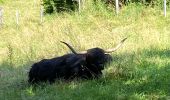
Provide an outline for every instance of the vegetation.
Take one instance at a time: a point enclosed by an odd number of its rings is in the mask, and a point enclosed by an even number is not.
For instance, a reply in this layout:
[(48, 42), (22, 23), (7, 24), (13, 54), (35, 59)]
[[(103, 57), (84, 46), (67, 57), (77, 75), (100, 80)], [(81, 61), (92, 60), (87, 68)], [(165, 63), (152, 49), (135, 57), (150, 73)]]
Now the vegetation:
[(77, 2), (76, 1), (68, 0), (43, 0), (43, 3), (42, 3), (44, 7), (45, 11), (45, 13), (49, 13), (50, 14), (56, 12), (71, 11), (75, 11), (76, 9), (77, 8), (78, 8)]
[[(67, 11), (76, 11), (77, 8), (78, 10), (78, 0), (43, 0), (42, 5), (43, 5), (45, 10), (44, 12), (50, 14), (55, 12), (59, 12), (58, 13), (60, 12)], [(119, 6), (122, 7), (123, 5), (127, 5), (133, 3), (139, 3), (143, 4), (147, 6), (153, 6), (151, 7), (157, 6), (162, 7), (164, 2), (164, 0), (119, 0)], [(95, 3), (99, 3), (99, 2), (104, 4), (107, 8), (108, 7), (114, 8), (115, 6), (115, 0), (91, 0)], [(167, 0), (167, 5), (170, 5), (170, 1)]]
[[(167, 16), (165, 19), (161, 6), (147, 7), (141, 4), (132, 3), (122, 8), (118, 15), (116, 15), (114, 9), (106, 9), (102, 3), (98, 3), (94, 6), (91, 0), (87, 0), (83, 9), (79, 12), (71, 12), (67, 13), (46, 15), (43, 23), (40, 23), (40, 2), (32, 0), (5, 0), (2, 5), (4, 9), (4, 23), (0, 27), (0, 100), (17, 100), (21, 99), (42, 100), (54, 100), (52, 99), (61, 100), (91, 100), (95, 99), (100, 100), (115, 100), (113, 99), (122, 100), (154, 100), (159, 99), (166, 100), (170, 98), (170, 38), (169, 40), (170, 32), (170, 11), (168, 7), (167, 11)], [(71, 51), (58, 41), (62, 40), (67, 42), (74, 46), (77, 51), (80, 51), (95, 47), (99, 47), (106, 49), (114, 46), (125, 37), (129, 37), (123, 47), (113, 54), (114, 61), (110, 64), (106, 66), (103, 77), (97, 80), (76, 80), (71, 82), (67, 82), (59, 80), (55, 84), (49, 85), (48, 83), (44, 83), (39, 86), (30, 86), (27, 82), (27, 73), (33, 63), (44, 58), (50, 58), (62, 55)], [(16, 24), (15, 15), (16, 8), (19, 10), (19, 25)]]

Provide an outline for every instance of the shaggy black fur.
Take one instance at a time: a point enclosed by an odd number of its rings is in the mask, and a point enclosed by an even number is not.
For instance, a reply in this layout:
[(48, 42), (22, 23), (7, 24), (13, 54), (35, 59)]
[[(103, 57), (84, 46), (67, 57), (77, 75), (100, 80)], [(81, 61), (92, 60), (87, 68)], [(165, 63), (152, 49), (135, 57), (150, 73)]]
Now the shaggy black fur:
[(104, 69), (104, 65), (112, 59), (110, 55), (109, 54), (105, 54), (104, 50), (99, 48), (93, 48), (88, 50), (87, 49), (87, 53), (81, 54), (72, 54), (74, 53), (63, 55), (63, 56), (50, 59), (44, 59), (32, 65), (32, 67), (30, 70), (29, 74), (29, 78), (28, 82), (30, 83), (47, 82), (47, 81), (51, 83), (55, 82), (56, 79), (63, 79), (68, 80), (76, 78), (91, 79), (100, 77), (102, 74), (102, 70)]

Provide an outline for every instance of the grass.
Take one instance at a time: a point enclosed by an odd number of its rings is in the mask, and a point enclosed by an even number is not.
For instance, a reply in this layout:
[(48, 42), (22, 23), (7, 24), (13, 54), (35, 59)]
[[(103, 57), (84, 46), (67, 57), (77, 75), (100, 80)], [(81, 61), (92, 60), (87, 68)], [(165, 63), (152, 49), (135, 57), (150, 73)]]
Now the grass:
[[(60, 100), (71, 100), (69, 99), (78, 100), (91, 100), (95, 99), (100, 100), (115, 100), (113, 99), (122, 100), (155, 100), (159, 99), (166, 100), (170, 99), (170, 38), (169, 40), (170, 32), (170, 14), (169, 7), (167, 10), (167, 18), (164, 17), (161, 8), (157, 7), (152, 8), (144, 6), (140, 4), (130, 4), (122, 8), (118, 16), (115, 14), (113, 9), (106, 10), (101, 4), (95, 6), (91, 5), (89, 0), (87, 0), (85, 7), (81, 12), (46, 15), (43, 23), (40, 23), (40, 4), (38, 0), (34, 2), (30, 0), (21, 0), (13, 1), (7, 0), (0, 3), (4, 9), (4, 23), (0, 27), (0, 100), (16, 100), (20, 99), (43, 100), (53, 99)], [(99, 47), (106, 49), (114, 46), (125, 37), (129, 37), (122, 48), (116, 52), (112, 54), (114, 61), (109, 65), (106, 68), (103, 72), (104, 73), (102, 78), (98, 80), (83, 80), (68, 82), (58, 81), (54, 84), (51, 85), (47, 84), (43, 84), (40, 86), (30, 86), (27, 82), (27, 73), (33, 63), (44, 58), (50, 58), (62, 55), (69, 52), (69, 49), (62, 45), (59, 41), (62, 40), (67, 42), (74, 46), (76, 50), (80, 51), (95, 47)], [(19, 21), (19, 25), (16, 25), (15, 16), (15, 12), (18, 8), (20, 14)]]

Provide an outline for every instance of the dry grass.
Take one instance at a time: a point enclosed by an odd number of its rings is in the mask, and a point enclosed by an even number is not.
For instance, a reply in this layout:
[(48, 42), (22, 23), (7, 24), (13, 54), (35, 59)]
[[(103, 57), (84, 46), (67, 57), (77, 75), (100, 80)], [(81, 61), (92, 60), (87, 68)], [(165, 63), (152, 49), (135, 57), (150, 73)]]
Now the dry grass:
[[(169, 69), (170, 61), (170, 38), (169, 40), (170, 32), (170, 14), (169, 16), (170, 11), (167, 12), (167, 18), (164, 19), (161, 8), (151, 8), (136, 4), (130, 4), (129, 6), (125, 6), (118, 15), (115, 15), (114, 11), (106, 10), (103, 6), (99, 5), (94, 7), (87, 2), (87, 4), (82, 12), (47, 15), (44, 18), (44, 22), (40, 25), (40, 5), (39, 1), (34, 2), (27, 0), (21, 0), (13, 1), (7, 0), (1, 5), (4, 9), (4, 24), (0, 28), (0, 74), (1, 80), (0, 86), (3, 92), (0, 96), (1, 100), (8, 99), (50, 99), (67, 99), (71, 98), (80, 99), (88, 94), (90, 100), (96, 98), (100, 99), (104, 98), (111, 99), (115, 98), (120, 99), (124, 99), (128, 98), (133, 99), (154, 99), (163, 98), (169, 95), (170, 67)], [(37, 61), (43, 58), (50, 58), (62, 55), (70, 51), (58, 41), (65, 41), (74, 46), (76, 50), (80, 51), (95, 47), (100, 47), (106, 49), (115, 46), (123, 37), (129, 37), (123, 48), (122, 48), (115, 53), (113, 53), (114, 62), (108, 66), (104, 73), (104, 77), (99, 80), (68, 83), (59, 82), (51, 86), (47, 86), (43, 89), (40, 87), (36, 89), (33, 87), (27, 86), (27, 72), (33, 62)], [(16, 25), (15, 14), (16, 9), (18, 9), (20, 13), (19, 22), (19, 26)], [(24, 81), (24, 84), (19, 83)], [(43, 94), (46, 97), (42, 97)]]

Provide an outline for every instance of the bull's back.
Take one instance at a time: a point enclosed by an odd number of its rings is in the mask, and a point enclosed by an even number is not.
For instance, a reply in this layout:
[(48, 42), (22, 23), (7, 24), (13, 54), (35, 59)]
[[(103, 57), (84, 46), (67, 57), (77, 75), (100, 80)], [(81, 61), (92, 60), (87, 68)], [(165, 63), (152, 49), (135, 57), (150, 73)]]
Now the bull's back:
[(29, 73), (29, 78), (28, 82), (33, 83), (35, 83), (41, 81), (48, 81), (53, 80), (55, 79), (57, 74), (61, 74), (63, 75), (59, 75), (57, 76), (62, 76), (64, 75), (66, 71), (63, 70), (68, 68), (65, 67), (67, 67), (66, 64), (66, 59), (72, 56), (72, 54), (68, 54), (63, 56), (50, 59), (44, 59), (32, 65), (32, 66)]

